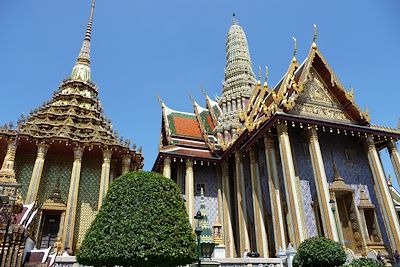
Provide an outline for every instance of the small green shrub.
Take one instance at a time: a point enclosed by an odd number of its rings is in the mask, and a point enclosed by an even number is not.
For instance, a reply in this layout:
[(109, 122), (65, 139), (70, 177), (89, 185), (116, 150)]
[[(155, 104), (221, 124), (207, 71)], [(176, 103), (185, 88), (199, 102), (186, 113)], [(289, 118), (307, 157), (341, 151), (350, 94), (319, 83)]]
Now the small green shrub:
[(195, 237), (178, 187), (173, 181), (157, 173), (141, 172), (133, 172), (124, 175), (115, 180), (111, 186), (100, 210), (92, 224), (88, 230), (76, 258), (80, 264), (91, 266), (128, 266), (137, 267), (164, 266), (168, 267), (188, 264), (196, 261), (196, 248)]
[(383, 267), (386, 266), (382, 263), (376, 260), (367, 258), (361, 258), (356, 260), (355, 260), (350, 263), (347, 267)]
[(340, 266), (345, 263), (346, 259), (346, 255), (341, 245), (337, 242), (328, 239), (324, 237), (314, 237), (306, 240), (301, 243), (294, 258), (293, 263), (293, 267), (335, 267)]

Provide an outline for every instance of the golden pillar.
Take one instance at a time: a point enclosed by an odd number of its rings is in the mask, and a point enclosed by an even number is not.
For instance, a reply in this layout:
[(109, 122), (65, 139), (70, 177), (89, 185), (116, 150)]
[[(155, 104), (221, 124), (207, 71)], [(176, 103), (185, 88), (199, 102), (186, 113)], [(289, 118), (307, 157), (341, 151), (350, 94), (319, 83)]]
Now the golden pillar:
[(0, 171), (0, 183), (16, 183), (15, 175), (14, 166), (16, 151), (16, 145), (14, 141), (10, 140), (7, 143), (7, 149), (5, 157), (3, 161), (2, 167)]
[(169, 178), (171, 178), (171, 159), (169, 157), (165, 157), (164, 159), (163, 170), (163, 176)]
[(247, 212), (246, 199), (244, 178), (242, 157), (242, 153), (238, 151), (235, 154), (235, 171), (236, 177), (235, 181), (236, 185), (236, 196), (237, 210), (237, 214), (239, 237), (239, 253), (243, 253), (246, 248), (250, 251), (250, 245), (248, 231)]
[(313, 127), (307, 131), (309, 145), (309, 150), (311, 158), (314, 176), (318, 201), (321, 217), (324, 235), (326, 237), (330, 239), (335, 241), (339, 241), (338, 233), (335, 224), (335, 218), (329, 204), (330, 200), (330, 196), (328, 184), (326, 175), (321, 151), (318, 139), (318, 134), (315, 128)]
[(191, 225), (194, 226), (194, 213), (195, 215), (194, 208), (194, 180), (193, 161), (191, 160), (187, 160), (186, 163), (185, 185), (185, 193), (186, 203), (185, 201), (187, 211)]
[(122, 175), (128, 173), (130, 170), (131, 159), (131, 155), (127, 154), (122, 156), (121, 173)]
[(235, 247), (233, 231), (232, 226), (232, 221), (231, 200), (229, 180), (229, 166), (227, 162), (223, 162), (221, 165), (222, 190), (223, 220), (223, 230), (226, 249), (226, 258), (233, 258), (235, 255)]
[(288, 215), (290, 222), (291, 227), (289, 229), (293, 238), (294, 246), (299, 247), (300, 243), (307, 238), (306, 229), (304, 218), (302, 214), (303, 210), (302, 205), (302, 197), (299, 188), (299, 184), (298, 177), (296, 177), (290, 141), (286, 124), (278, 124), (277, 127), (281, 160), (283, 170), (283, 174), (285, 186), (287, 204), (288, 208)]
[(78, 200), (78, 194), (80, 177), (81, 167), (81, 163), (84, 149), (81, 147), (74, 147), (74, 159), (71, 177), (69, 191), (68, 195), (66, 212), (62, 239), (64, 248), (68, 248), (72, 249), (74, 232), (75, 226), (76, 213)]
[(373, 137), (370, 135), (365, 139), (370, 169), (371, 169), (375, 185), (375, 189), (381, 209), (390, 242), (392, 250), (398, 249), (400, 246), (400, 230), (399, 221), (394, 207), (393, 200), (391, 196), (387, 182), (379, 156), (374, 143)]
[(395, 141), (391, 141), (388, 145), (388, 148), (392, 163), (396, 176), (399, 186), (400, 184), (400, 158), (396, 143)]
[(268, 242), (267, 234), (265, 226), (265, 214), (262, 195), (262, 191), (259, 171), (258, 156), (258, 149), (252, 148), (250, 152), (250, 167), (251, 173), (252, 193), (253, 207), (254, 219), (255, 233), (256, 237), (257, 251), (259, 252), (261, 257), (269, 257)]
[(112, 154), (112, 151), (108, 149), (104, 149), (103, 152), (103, 161), (101, 173), (100, 188), (99, 192), (98, 205), (98, 209), (100, 209), (102, 205), (102, 203), (105, 197), (109, 187), (110, 181), (110, 166)]
[(43, 170), (44, 163), (45, 161), (45, 157), (48, 150), (49, 145), (43, 143), (39, 143), (37, 146), (37, 155), (32, 173), (27, 194), (25, 201), (26, 204), (29, 204), (35, 201), (36, 201), (38, 191)]
[(276, 155), (274, 140), (272, 135), (266, 135), (264, 138), (265, 151), (267, 171), (268, 179), (268, 183), (270, 194), (271, 209), (273, 225), (276, 253), (280, 250), (286, 250), (286, 240), (284, 226), (284, 217), (282, 206), (280, 189), (280, 185), (277, 166)]

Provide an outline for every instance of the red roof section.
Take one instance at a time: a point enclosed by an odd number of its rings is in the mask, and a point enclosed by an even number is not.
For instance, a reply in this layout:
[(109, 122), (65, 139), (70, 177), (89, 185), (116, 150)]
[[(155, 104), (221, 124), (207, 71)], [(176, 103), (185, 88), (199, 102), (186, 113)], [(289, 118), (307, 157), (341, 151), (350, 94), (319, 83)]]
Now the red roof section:
[(186, 117), (179, 117), (175, 116), (173, 119), (174, 124), (176, 132), (174, 132), (178, 135), (189, 136), (198, 138), (202, 138), (202, 136), (197, 120), (190, 119)]

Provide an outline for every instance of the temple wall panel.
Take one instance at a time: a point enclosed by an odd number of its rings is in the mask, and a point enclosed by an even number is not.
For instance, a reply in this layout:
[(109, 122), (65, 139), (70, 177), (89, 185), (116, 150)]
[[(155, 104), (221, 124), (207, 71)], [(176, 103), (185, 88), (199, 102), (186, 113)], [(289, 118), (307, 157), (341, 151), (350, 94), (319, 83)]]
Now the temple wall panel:
[(102, 160), (101, 158), (97, 158), (87, 157), (83, 156), (81, 174), (78, 195), (78, 207), (77, 211), (75, 231), (74, 236), (74, 244), (77, 244), (77, 247), (82, 242), (85, 234), (91, 223), (97, 214), (101, 172)]
[(371, 201), (377, 209), (377, 216), (379, 225), (385, 245), (389, 245), (387, 234), (382, 215), (377, 199), (374, 187), (373, 179), (369, 165), (366, 153), (363, 146), (363, 141), (355, 137), (326, 133), (319, 131), (318, 134), (327, 178), (329, 183), (332, 183), (333, 179), (333, 160), (335, 160), (339, 173), (344, 179), (348, 185), (355, 189), (355, 196), (356, 204), (359, 204), (360, 192), (359, 184), (365, 185), (367, 196), (369, 196)]
[(29, 184), (33, 169), (35, 163), (36, 155), (35, 153), (25, 153), (17, 151), (16, 156), (14, 167), (17, 181), (21, 184), (21, 190), (22, 198), (25, 199), (29, 186)]
[(66, 203), (68, 196), (71, 175), (73, 162), (73, 155), (51, 154), (47, 154), (44, 165), (39, 187), (38, 196), (38, 203), (41, 204), (47, 199), (48, 199), (56, 185), (58, 178), (60, 181), (61, 199)]
[(248, 223), (247, 226), (250, 241), (251, 247), (252, 249), (256, 249), (256, 241), (254, 223), (254, 212), (253, 208), (252, 187), (251, 177), (250, 162), (250, 158), (248, 153), (242, 153), (246, 156), (242, 158), (243, 165), (244, 181), (246, 198), (247, 218)]
[(194, 166), (194, 170), (195, 202), (195, 214), (199, 210), (200, 206), (200, 189), (197, 190), (197, 184), (205, 184), (204, 194), (205, 206), (211, 228), (214, 224), (217, 216), (218, 210), (218, 192), (217, 171), (215, 165), (209, 166), (197, 164)]
[(305, 133), (300, 132), (298, 129), (291, 129), (289, 132), (293, 152), (293, 156), (295, 165), (296, 175), (299, 176), (301, 192), (303, 199), (303, 207), (306, 224), (309, 237), (317, 236), (318, 234), (316, 222), (316, 215), (313, 208), (313, 202), (319, 198), (317, 198), (315, 182), (311, 159), (310, 157), (308, 145)]
[(259, 170), (261, 183), (262, 197), (264, 205), (264, 208), (266, 212), (266, 216), (271, 216), (271, 210), (270, 195), (268, 183), (267, 172), (266, 162), (265, 155), (265, 151), (263, 150), (259, 150), (258, 153)]

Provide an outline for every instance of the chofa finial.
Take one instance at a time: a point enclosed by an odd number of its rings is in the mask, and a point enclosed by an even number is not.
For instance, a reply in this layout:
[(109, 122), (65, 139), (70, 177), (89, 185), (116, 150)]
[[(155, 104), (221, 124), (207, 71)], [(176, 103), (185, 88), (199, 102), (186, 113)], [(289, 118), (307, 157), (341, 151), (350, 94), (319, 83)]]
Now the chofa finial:
[(262, 74), (261, 67), (262, 66), (258, 66), (258, 84), (262, 83), (261, 82), (261, 74), (262, 76), (261, 72)]
[(316, 49), (317, 48), (316, 41), (318, 35), (317, 32), (317, 26), (318, 25), (314, 24), (314, 34), (313, 39), (312, 48)]
[(268, 71), (268, 66), (265, 66), (265, 76), (264, 87), (267, 87), (269, 85), (267, 84), (269, 72)]
[(157, 94), (157, 99), (161, 106), (162, 104), (163, 106), (163, 102), (160, 96), (160, 95)]
[(293, 57), (292, 61), (295, 62), (297, 61), (296, 57), (297, 51), (297, 39), (294, 37), (292, 37), (294, 42), (294, 46)]

